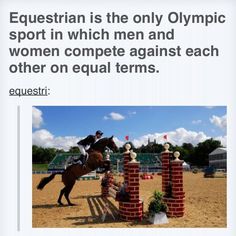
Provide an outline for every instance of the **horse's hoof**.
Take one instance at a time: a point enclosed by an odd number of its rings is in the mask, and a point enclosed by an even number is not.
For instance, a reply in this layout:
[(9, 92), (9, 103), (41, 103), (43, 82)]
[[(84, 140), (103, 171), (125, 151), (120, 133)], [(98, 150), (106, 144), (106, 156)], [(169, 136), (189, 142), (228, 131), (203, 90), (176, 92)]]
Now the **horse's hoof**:
[(60, 206), (64, 206), (65, 205), (61, 202), (58, 202), (59, 207)]

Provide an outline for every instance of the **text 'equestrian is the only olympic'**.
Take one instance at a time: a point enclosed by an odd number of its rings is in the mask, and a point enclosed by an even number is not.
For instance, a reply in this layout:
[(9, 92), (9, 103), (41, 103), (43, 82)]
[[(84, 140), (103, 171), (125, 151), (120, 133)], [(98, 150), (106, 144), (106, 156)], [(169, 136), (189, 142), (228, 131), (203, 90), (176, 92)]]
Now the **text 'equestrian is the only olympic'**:
[(171, 11), (167, 15), (161, 14), (157, 14), (156, 12), (152, 12), (144, 14), (136, 14), (130, 15), (122, 14), (118, 14), (115, 12), (109, 12), (105, 14), (105, 17), (99, 14), (95, 14), (93, 11), (88, 14), (71, 14), (67, 12), (60, 14), (56, 12), (49, 14), (27, 14), (16, 12), (10, 12), (10, 16), (9, 21), (12, 24), (23, 24), (24, 26), (28, 26), (31, 24), (81, 24), (90, 23), (97, 24), (101, 23), (114, 24), (124, 24), (128, 23), (139, 24), (153, 24), (156, 26), (160, 26), (162, 22), (168, 22), (172, 24), (181, 24), (184, 26), (188, 26), (191, 24), (201, 24), (204, 26), (208, 26), (211, 24), (220, 24), (225, 23), (227, 17), (223, 14), (216, 12), (205, 14), (186, 14), (182, 12), (175, 12)]

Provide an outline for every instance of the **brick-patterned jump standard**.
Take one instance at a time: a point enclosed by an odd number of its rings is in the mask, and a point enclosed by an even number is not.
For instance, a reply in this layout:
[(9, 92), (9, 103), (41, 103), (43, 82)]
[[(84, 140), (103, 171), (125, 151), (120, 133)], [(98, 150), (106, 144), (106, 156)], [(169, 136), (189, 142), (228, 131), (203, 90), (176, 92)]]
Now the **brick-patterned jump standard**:
[[(139, 196), (139, 173), (140, 163), (136, 161), (136, 153), (135, 153), (129, 149), (131, 148), (130, 144), (126, 144), (125, 146), (126, 150), (123, 154), (124, 168), (124, 183), (126, 186), (129, 193), (130, 200), (127, 202), (119, 201), (119, 212), (120, 218), (126, 221), (129, 221), (142, 220), (143, 214), (143, 204)], [(113, 179), (113, 177), (111, 173), (105, 173), (105, 179), (107, 176), (108, 180), (108, 187), (102, 187), (102, 197), (108, 197), (109, 195), (109, 187), (112, 187)]]
[[(182, 217), (184, 214), (184, 201), (185, 195), (183, 189), (183, 161), (178, 159), (179, 155), (179, 151), (174, 153), (175, 158), (173, 161), (173, 153), (167, 149), (169, 149), (169, 144), (164, 144), (165, 151), (161, 153), (162, 159), (162, 191), (164, 194), (164, 201), (168, 204), (168, 208), (167, 217)], [(124, 182), (128, 188), (130, 198), (130, 202), (119, 202), (119, 212), (121, 219), (128, 221), (141, 220), (143, 216), (143, 205), (139, 197), (139, 167), (140, 163), (135, 160), (136, 156), (134, 152), (130, 151), (130, 144), (125, 144), (126, 150), (123, 155), (124, 161)], [(108, 182), (108, 187), (102, 187), (102, 197), (109, 197), (109, 188), (112, 187), (114, 179), (112, 173), (106, 173), (105, 176)]]
[(101, 189), (101, 194), (103, 198), (105, 198), (109, 197), (109, 188), (112, 187), (114, 180), (113, 176), (111, 172), (106, 172), (104, 176), (104, 180), (105, 178), (108, 183), (107, 182), (107, 186), (102, 186)]
[(184, 214), (184, 201), (185, 195), (183, 189), (183, 166), (182, 168), (183, 161), (178, 159), (180, 153), (175, 151), (174, 155), (175, 159), (173, 160), (172, 161), (173, 153), (168, 150), (169, 148), (169, 144), (164, 144), (165, 151), (161, 153), (162, 159), (162, 191), (164, 194), (164, 200), (167, 204), (168, 205), (168, 209), (167, 216), (170, 217), (182, 217)]

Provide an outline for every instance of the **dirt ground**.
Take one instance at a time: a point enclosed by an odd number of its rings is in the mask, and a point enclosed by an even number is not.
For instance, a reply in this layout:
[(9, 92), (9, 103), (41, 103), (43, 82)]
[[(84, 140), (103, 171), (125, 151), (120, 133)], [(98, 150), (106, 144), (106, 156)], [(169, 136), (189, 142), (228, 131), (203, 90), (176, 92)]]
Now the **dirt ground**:
[[(32, 209), (32, 227), (54, 228), (58, 227), (62, 228), (67, 227), (83, 227), (90, 228), (94, 227), (105, 228), (105, 227), (112, 228), (137, 227), (199, 227), (226, 227), (226, 182), (227, 178), (204, 178), (202, 173), (195, 174), (191, 173), (184, 173), (185, 208), (185, 213), (184, 217), (178, 218), (169, 218), (169, 223), (162, 225), (153, 225), (148, 222), (145, 216), (143, 222), (126, 222), (119, 220), (117, 212), (118, 203), (111, 198), (108, 199), (109, 207), (115, 218), (114, 220), (109, 213), (103, 223), (101, 219), (102, 212), (104, 205), (104, 201), (100, 196), (100, 180), (77, 181), (70, 195), (71, 201), (77, 206), (63, 206), (61, 207), (57, 205), (57, 200), (60, 190), (63, 186), (60, 176), (56, 176), (54, 180), (47, 185), (42, 191), (36, 189), (37, 184), (44, 175), (33, 175), (33, 188), (32, 192), (33, 196)], [(150, 180), (140, 180), (140, 196), (144, 203), (144, 212), (147, 212), (148, 201), (154, 190), (161, 190), (161, 176), (155, 175), (154, 179)], [(64, 197), (62, 202), (66, 203)], [(121, 177), (117, 177), (118, 181)]]

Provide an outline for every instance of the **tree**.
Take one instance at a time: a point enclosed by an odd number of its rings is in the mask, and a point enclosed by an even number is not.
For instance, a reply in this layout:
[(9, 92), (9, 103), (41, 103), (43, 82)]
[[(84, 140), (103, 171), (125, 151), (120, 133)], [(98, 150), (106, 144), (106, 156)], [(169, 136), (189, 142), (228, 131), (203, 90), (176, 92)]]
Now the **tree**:
[(182, 149), (183, 148), (190, 153), (194, 152), (194, 147), (192, 143), (183, 143), (182, 145)]
[(219, 147), (222, 147), (221, 142), (217, 140), (215, 140), (211, 138), (212, 139), (205, 140), (205, 141), (200, 143), (195, 147), (194, 152), (191, 156), (191, 164), (199, 166), (204, 166), (209, 165), (209, 153), (210, 153), (214, 150)]
[(191, 156), (192, 156), (194, 152), (194, 148), (193, 144), (189, 143), (183, 143), (182, 146), (183, 151), (184, 149), (184, 153), (183, 158), (185, 162), (190, 163), (191, 161)]
[(32, 148), (32, 161), (34, 164), (38, 164), (47, 163), (51, 162), (52, 160), (55, 156), (57, 152), (58, 151), (54, 148), (49, 148), (39, 147), (35, 145), (33, 145)]
[[(170, 151), (179, 151), (181, 154), (181, 159), (182, 159), (192, 165), (201, 166), (205, 166), (209, 164), (209, 156), (208, 158), (209, 153), (216, 149), (216, 148), (221, 147), (220, 141), (211, 138), (200, 143), (195, 147), (190, 143), (185, 143), (181, 146), (173, 146), (170, 142)], [(33, 144), (32, 149), (32, 159), (33, 163), (50, 163), (57, 153), (62, 153), (66, 152), (63, 149), (47, 148), (37, 146)], [(139, 148), (135, 148), (133, 144), (129, 142), (133, 150), (138, 153), (161, 153), (164, 149), (162, 144), (154, 143), (150, 145), (143, 145)], [(71, 147), (68, 152), (73, 153), (79, 153), (79, 147)], [(119, 153), (123, 153), (125, 150), (124, 146), (119, 148)]]
[(74, 147), (70, 147), (69, 152), (70, 153), (80, 153), (80, 151), (78, 147), (76, 146), (72, 146)]

